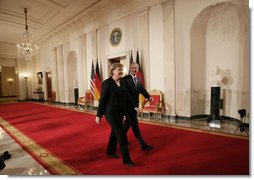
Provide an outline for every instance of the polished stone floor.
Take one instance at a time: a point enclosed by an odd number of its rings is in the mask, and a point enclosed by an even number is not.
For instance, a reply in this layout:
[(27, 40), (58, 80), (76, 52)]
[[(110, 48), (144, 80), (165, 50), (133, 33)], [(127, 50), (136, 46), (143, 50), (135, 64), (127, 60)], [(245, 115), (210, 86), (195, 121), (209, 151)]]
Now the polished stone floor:
[[(51, 175), (47, 171), (32, 158), (27, 152), (23, 150), (21, 146), (14, 141), (1, 127), (0, 130), (0, 154), (7, 150), (12, 155), (11, 159), (5, 160), (6, 167), (0, 171), (0, 175), (22, 176), (39, 175), (37, 176), (46, 175)], [(242, 136), (248, 138), (246, 131), (240, 131), (240, 127), (236, 132), (238, 125), (229, 121), (222, 121), (222, 122), (219, 128), (209, 126), (205, 119), (187, 120), (177, 120), (157, 119), (152, 117), (144, 119), (144, 123), (150, 122), (155, 123), (159, 123), (165, 125), (167, 125), (178, 128), (185, 128), (191, 130), (206, 131), (213, 132), (222, 133), (234, 136)], [(63, 105), (59, 104), (52, 104), (52, 105), (64, 107), (70, 109), (72, 109), (84, 111), (84, 109), (80, 109), (76, 106)], [(91, 109), (89, 112), (93, 112)]]
[(5, 163), (6, 167), (2, 170), (0, 172), (1, 175), (3, 175), (26, 176), (31, 175), (50, 175), (47, 171), (32, 158), (27, 152), (23, 150), (21, 146), (14, 141), (1, 127), (0, 130), (0, 149), (2, 154), (4, 151), (8, 151), (11, 155), (11, 158), (5, 161)]

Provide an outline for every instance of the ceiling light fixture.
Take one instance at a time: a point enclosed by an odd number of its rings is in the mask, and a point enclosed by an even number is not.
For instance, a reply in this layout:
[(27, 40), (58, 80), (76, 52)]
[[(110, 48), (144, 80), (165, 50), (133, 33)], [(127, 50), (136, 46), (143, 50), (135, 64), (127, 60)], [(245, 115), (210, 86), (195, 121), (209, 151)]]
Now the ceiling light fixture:
[(32, 44), (31, 40), (32, 36), (28, 31), (27, 18), (27, 8), (24, 8), (25, 18), (25, 22), (26, 26), (25, 27), (26, 30), (23, 34), (24, 40), (25, 41), (20, 44), (17, 45), (17, 50), (18, 58), (24, 59), (28, 61), (30, 61), (34, 59), (37, 59), (38, 51), (39, 53), (39, 48), (36, 44)]

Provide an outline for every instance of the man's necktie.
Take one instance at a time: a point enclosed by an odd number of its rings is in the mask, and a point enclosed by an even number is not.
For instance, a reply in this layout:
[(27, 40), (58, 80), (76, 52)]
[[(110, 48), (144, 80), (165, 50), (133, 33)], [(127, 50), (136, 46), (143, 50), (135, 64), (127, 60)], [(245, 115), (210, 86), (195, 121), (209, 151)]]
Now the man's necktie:
[(134, 79), (135, 89), (137, 89), (137, 78), (135, 76)]

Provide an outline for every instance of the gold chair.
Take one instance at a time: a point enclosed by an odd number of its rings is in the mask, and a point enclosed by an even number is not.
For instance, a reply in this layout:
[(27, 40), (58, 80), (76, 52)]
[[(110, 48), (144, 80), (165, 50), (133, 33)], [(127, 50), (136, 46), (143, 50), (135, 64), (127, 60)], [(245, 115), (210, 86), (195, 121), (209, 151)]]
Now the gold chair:
[(140, 110), (141, 112), (141, 119), (143, 119), (144, 115), (144, 113), (148, 113), (150, 119), (151, 116), (151, 113), (156, 114), (156, 118), (158, 121), (158, 118), (159, 114), (162, 119), (165, 109), (163, 99), (163, 93), (161, 91), (157, 90), (153, 90), (149, 93), (153, 100), (154, 101), (145, 100), (142, 105)]
[(78, 100), (78, 108), (80, 108), (80, 106), (84, 106), (84, 109), (88, 109), (88, 107), (91, 107), (93, 103), (93, 97), (91, 91), (92, 90), (86, 90), (85, 95), (84, 97), (79, 97)]

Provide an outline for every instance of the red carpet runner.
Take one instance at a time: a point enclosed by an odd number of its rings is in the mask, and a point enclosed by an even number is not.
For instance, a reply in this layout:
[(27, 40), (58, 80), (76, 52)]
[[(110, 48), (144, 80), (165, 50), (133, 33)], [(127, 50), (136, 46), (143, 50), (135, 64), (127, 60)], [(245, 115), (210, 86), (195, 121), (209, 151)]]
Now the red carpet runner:
[(99, 175), (249, 175), (249, 140), (215, 135), (178, 129), (173, 128), (140, 123), (140, 127), (143, 137), (147, 142), (155, 147), (153, 151), (145, 152), (141, 151), (139, 146), (131, 130), (128, 134), (130, 144), (130, 154), (136, 166), (131, 168), (123, 165), (121, 159), (109, 159), (105, 154), (110, 130), (105, 118), (100, 125), (96, 125), (94, 120), (95, 115), (70, 110), (31, 103), (16, 103), (14, 104), (0, 104), (0, 122), (2, 127), (27, 151), (44, 167), (52, 174), (76, 174)]

